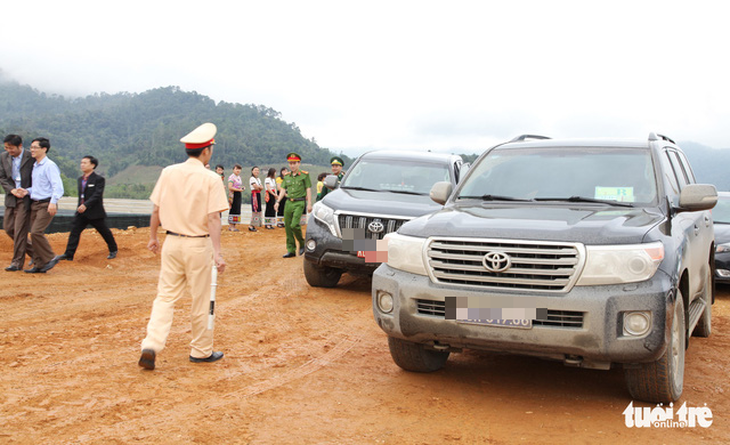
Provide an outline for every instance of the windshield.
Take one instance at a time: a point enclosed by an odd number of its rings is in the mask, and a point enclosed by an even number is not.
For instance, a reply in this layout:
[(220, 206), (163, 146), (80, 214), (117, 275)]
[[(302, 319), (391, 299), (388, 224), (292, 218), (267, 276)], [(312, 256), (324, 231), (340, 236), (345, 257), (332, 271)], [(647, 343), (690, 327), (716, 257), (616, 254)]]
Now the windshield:
[(716, 205), (712, 210), (712, 215), (714, 223), (719, 223), (730, 224), (730, 197), (719, 197), (718, 201)]
[(656, 183), (652, 160), (649, 151), (637, 149), (611, 148), (532, 148), (520, 149), (495, 150), (473, 167), (459, 194), (460, 199), (491, 197), (513, 198), (531, 200), (569, 199), (573, 201), (617, 201), (627, 203), (650, 203), (656, 201)]
[(449, 171), (446, 164), (423, 162), (416, 162), (409, 160), (362, 159), (354, 165), (342, 182), (341, 189), (362, 189), (376, 191), (385, 191), (389, 192), (428, 195), (434, 183), (441, 181), (450, 181)]

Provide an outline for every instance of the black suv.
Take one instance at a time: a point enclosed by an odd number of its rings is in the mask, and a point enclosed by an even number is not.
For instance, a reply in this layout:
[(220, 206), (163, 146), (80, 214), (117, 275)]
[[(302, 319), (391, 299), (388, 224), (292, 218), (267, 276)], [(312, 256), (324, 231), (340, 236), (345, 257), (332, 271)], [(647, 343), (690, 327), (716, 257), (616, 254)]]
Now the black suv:
[(690, 334), (707, 337), (711, 330), (711, 307), (714, 297), (713, 268), (715, 251), (710, 210), (718, 200), (714, 185), (698, 185), (683, 151), (669, 138), (652, 133), (646, 140), (554, 140), (527, 136), (493, 147), (479, 158), (453, 193), (451, 184), (435, 184), (430, 195), (445, 206), (440, 211), (412, 220), (388, 237), (388, 260), (375, 271), (372, 284), (374, 318), (389, 337), (390, 353), (397, 364), (408, 371), (434, 371), (444, 366), (450, 351), (472, 348), (536, 356), (563, 361), (566, 365), (597, 369), (622, 364), (631, 396), (651, 402), (674, 402), (682, 394), (685, 351)]
[[(460, 156), (454, 155), (414, 152), (375, 151), (364, 154), (349, 168), (338, 189), (330, 193), (321, 201), (315, 204), (308, 220), (305, 242), (306, 248), (303, 267), (306, 279), (311, 286), (335, 287), (343, 272), (369, 275), (379, 266), (384, 249), (379, 254), (377, 245), (387, 233), (394, 232), (406, 222), (414, 218), (440, 209), (441, 205), (434, 202), (428, 196), (434, 183), (443, 181), (455, 187), (465, 166)], [(331, 175), (325, 179), (325, 185), (332, 187), (336, 178)]]

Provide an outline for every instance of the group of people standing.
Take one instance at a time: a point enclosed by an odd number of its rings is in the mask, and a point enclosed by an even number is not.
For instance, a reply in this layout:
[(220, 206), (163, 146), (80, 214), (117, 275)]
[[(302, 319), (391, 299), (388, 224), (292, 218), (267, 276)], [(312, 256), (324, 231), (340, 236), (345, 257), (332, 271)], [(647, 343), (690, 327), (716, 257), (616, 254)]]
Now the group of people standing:
[[(206, 168), (212, 158), (217, 130), (214, 124), (206, 122), (181, 139), (188, 157), (186, 162), (166, 167), (162, 172), (150, 197), (153, 207), (150, 222), (149, 250), (162, 255), (158, 286), (138, 364), (149, 371), (155, 368), (157, 355), (164, 347), (171, 327), (175, 302), (188, 290), (192, 297), (192, 338), (189, 360), (194, 363), (208, 363), (220, 360), (225, 354), (213, 349), (214, 294), (211, 289), (218, 274), (225, 271), (226, 265), (221, 249), (221, 214), (228, 208), (233, 231), (240, 222), (241, 194), (244, 190), (240, 165), (234, 166), (233, 174), (226, 179), (222, 165), (216, 167), (217, 175)], [(13, 240), (14, 250), (11, 265), (4, 269), (9, 272), (23, 270), (26, 254), (32, 258), (33, 268), (24, 271), (30, 273), (44, 273), (51, 269), (61, 260), (73, 260), (81, 232), (90, 224), (97, 229), (109, 247), (109, 260), (117, 256), (117, 245), (104, 220), (106, 216), (103, 206), (104, 178), (94, 172), (99, 160), (86, 155), (81, 161), (82, 176), (78, 178), (79, 199), (65, 254), (55, 256), (43, 233), (57, 212), (57, 205), (64, 192), (59, 167), (47, 157), (51, 142), (46, 138), (37, 138), (32, 141), (29, 152), (23, 148), (21, 136), (9, 135), (4, 138), (5, 152), (0, 155), (0, 184), (6, 192), (4, 222), (4, 230)], [(304, 241), (300, 224), (302, 215), (312, 211), (312, 185), (308, 172), (300, 170), (301, 156), (292, 152), (287, 155), (288, 168), (282, 168), (276, 178), (276, 169), (269, 169), (263, 184), (259, 178), (259, 168), (253, 166), (249, 183), (252, 195), (252, 211), (260, 217), (263, 201), (267, 204), (264, 226), (284, 225), (286, 232), (286, 259), (304, 254)], [(158, 229), (161, 225), (167, 235), (162, 245), (158, 239)], [(333, 172), (343, 166), (340, 158), (332, 158)], [(252, 223), (249, 230), (256, 231)]]
[[(252, 232), (258, 231), (256, 227), (262, 227), (272, 230), (276, 227), (284, 228), (284, 216), (286, 201), (282, 201), (278, 209), (274, 208), (278, 197), (283, 193), (282, 185), (285, 177), (291, 173), (287, 167), (280, 168), (277, 176), (277, 170), (273, 167), (268, 169), (266, 177), (262, 183), (260, 176), (261, 169), (257, 166), (251, 168), (251, 175), (248, 182), (251, 195), (251, 217), (248, 230)], [(242, 223), (241, 213), (242, 203), (242, 196), (246, 189), (241, 174), (243, 167), (239, 164), (235, 164), (232, 172), (226, 179), (223, 165), (217, 165), (215, 170), (220, 177), (228, 193), (229, 204), (228, 225), (228, 231), (239, 231), (237, 226)]]
[[(78, 178), (79, 201), (65, 253), (56, 257), (44, 233), (58, 211), (58, 202), (65, 192), (59, 168), (48, 156), (51, 145), (47, 138), (41, 137), (32, 140), (29, 151), (24, 149), (22, 137), (12, 133), (4, 138), (4, 152), (0, 157), (0, 184), (5, 192), (5, 211), (3, 219), (4, 230), (13, 241), (13, 259), (5, 271), (12, 272), (23, 270), (27, 273), (45, 273), (50, 270), (61, 260), (72, 260), (78, 245), (81, 232), (90, 224), (97, 229), (104, 239), (110, 251), (108, 259), (116, 258), (117, 246), (112, 235), (106, 224), (103, 203), (104, 178), (94, 173), (98, 160), (92, 156), (85, 156), (81, 161), (82, 176)], [(24, 269), (26, 255), (31, 258), (31, 269)]]

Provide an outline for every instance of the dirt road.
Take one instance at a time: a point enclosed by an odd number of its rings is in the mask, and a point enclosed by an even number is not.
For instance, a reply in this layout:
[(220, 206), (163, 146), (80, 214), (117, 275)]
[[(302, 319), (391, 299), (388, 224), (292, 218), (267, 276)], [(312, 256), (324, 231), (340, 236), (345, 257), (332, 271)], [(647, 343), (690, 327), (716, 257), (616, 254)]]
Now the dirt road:
[[(146, 250), (149, 229), (114, 230), (120, 249), (117, 260), (106, 261), (105, 245), (95, 232), (85, 231), (74, 262), (63, 262), (46, 275), (0, 272), (0, 370), (0, 443), (211, 443), (297, 444), (338, 443), (410, 444), (607, 443), (730, 443), (730, 291), (721, 288), (713, 312), (713, 334), (709, 339), (693, 338), (688, 353), (682, 404), (712, 409), (713, 423), (709, 428), (626, 428), (622, 413), (630, 401), (620, 369), (600, 371), (567, 368), (560, 364), (531, 358), (472, 352), (453, 354), (443, 371), (431, 374), (409, 374), (392, 363), (384, 335), (372, 319), (368, 280), (345, 276), (336, 290), (311, 289), (304, 280), (300, 259), (284, 259), (284, 230), (233, 233), (224, 231), (223, 241), (228, 270), (219, 277), (215, 346), (227, 354), (223, 360), (214, 364), (189, 363), (189, 300), (179, 303), (167, 348), (159, 354), (155, 372), (143, 371), (136, 365), (156, 286), (160, 258)], [(10, 264), (11, 241), (0, 235), (0, 266)], [(63, 251), (68, 234), (49, 235), (57, 254)]]

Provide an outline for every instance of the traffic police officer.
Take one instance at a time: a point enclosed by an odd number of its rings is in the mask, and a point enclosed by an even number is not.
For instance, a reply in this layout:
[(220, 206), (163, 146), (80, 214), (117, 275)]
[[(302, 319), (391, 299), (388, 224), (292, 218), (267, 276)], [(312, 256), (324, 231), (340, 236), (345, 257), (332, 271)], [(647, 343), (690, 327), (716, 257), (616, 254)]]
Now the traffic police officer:
[(167, 234), (162, 250), (161, 266), (157, 292), (147, 329), (147, 334), (141, 345), (142, 352), (139, 362), (140, 367), (151, 370), (155, 368), (155, 356), (164, 348), (172, 323), (175, 302), (188, 290), (192, 296), (192, 335), (190, 361), (196, 363), (217, 361), (223, 357), (223, 352), (213, 351), (213, 330), (208, 328), (208, 311), (210, 299), (213, 264), (221, 274), (225, 268), (220, 246), (221, 224), (219, 213), (228, 209), (228, 201), (219, 176), (203, 166), (212, 158), (216, 126), (210, 122), (202, 125), (181, 139), (185, 146), (188, 158), (186, 162), (169, 166), (163, 170), (150, 197), (154, 205), (150, 221), (150, 239), (147, 248), (156, 254), (160, 250), (157, 235), (158, 226), (162, 225)]
[[(344, 162), (341, 157), (336, 156), (332, 157), (330, 161), (332, 170), (332, 175), (337, 176), (337, 184), (335, 188), (339, 187), (341, 181), (345, 174), (343, 170)], [(319, 194), (317, 199), (318, 201), (324, 198), (331, 190), (324, 186)]]
[(289, 258), (296, 256), (297, 246), (297, 241), (299, 244), (299, 255), (303, 255), (304, 251), (304, 241), (301, 229), (300, 220), (306, 204), (307, 213), (311, 213), (312, 208), (311, 181), (308, 172), (300, 170), (301, 156), (293, 152), (287, 155), (288, 165), (289, 163), (290, 174), (284, 177), (282, 184), (282, 192), (277, 198), (275, 209), (277, 209), (282, 199), (288, 199), (284, 211), (284, 225), (285, 223), (287, 253), (282, 257)]

